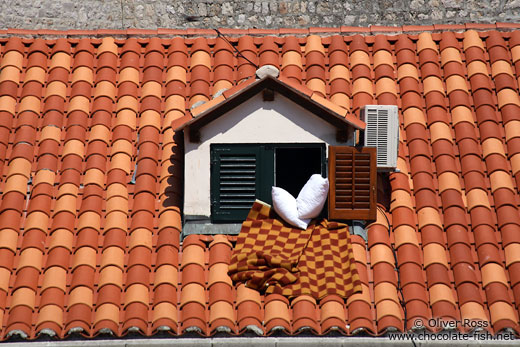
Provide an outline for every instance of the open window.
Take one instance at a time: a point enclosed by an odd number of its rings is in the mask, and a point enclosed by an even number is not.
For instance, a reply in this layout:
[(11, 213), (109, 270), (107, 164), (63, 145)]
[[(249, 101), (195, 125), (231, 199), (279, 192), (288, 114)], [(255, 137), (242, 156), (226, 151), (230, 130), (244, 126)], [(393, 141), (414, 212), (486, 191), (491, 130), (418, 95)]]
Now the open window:
[(275, 186), (283, 188), (297, 198), (300, 191), (312, 174), (325, 174), (325, 169), (324, 146), (314, 146), (312, 147), (275, 147)]
[(314, 144), (212, 144), (210, 148), (211, 162), (211, 221), (217, 223), (243, 222), (254, 202), (257, 198), (271, 205), (271, 186), (277, 186), (283, 188), (296, 197), (311, 175), (317, 173), (326, 176), (325, 144)]

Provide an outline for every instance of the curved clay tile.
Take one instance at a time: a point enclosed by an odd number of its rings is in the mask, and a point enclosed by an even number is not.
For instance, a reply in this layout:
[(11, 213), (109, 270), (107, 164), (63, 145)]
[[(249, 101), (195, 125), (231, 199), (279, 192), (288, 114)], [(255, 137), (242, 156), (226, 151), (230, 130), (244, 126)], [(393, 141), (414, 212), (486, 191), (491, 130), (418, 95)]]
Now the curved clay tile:
[(364, 65), (370, 69), (370, 60), (367, 52), (360, 50), (353, 52), (350, 55), (350, 64), (352, 69), (358, 65)]
[[(98, 46), (97, 50), (97, 54), (98, 56), (103, 53), (106, 52), (110, 52), (116, 56), (118, 56), (118, 47), (113, 38), (111, 37), (105, 37), (101, 40), (101, 44)], [(93, 51), (89, 49), (89, 53)]]
[(439, 43), (439, 47), (441, 51), (442, 51), (450, 47), (458, 49), (459, 45), (459, 43), (456, 37), (454, 32), (444, 32), (442, 33), (441, 34), (441, 39)]
[(274, 37), (267, 36), (263, 38), (262, 44), (259, 48), (259, 66), (268, 65), (273, 65), (277, 67), (279, 66), (279, 56), (278, 51), (279, 51), (278, 47), (274, 41)]
[(496, 47), (506, 47), (506, 43), (504, 39), (501, 34), (497, 31), (490, 31), (488, 36), (485, 41), (486, 43), (486, 48), (489, 50)]
[[(47, 44), (47, 41), (39, 38), (36, 38), (31, 44), (28, 49), (28, 56), (32, 55), (34, 53), (38, 52), (46, 56), (47, 56), (49, 52), (49, 48)], [(7, 52), (7, 45), (9, 45), (9, 40), (4, 51), (5, 52)], [(19, 52), (23, 53), (23, 50)]]
[[(395, 54), (398, 66), (405, 64), (410, 64), (416, 66), (417, 62), (416, 63), (417, 58), (415, 53), (416, 52), (411, 50), (405, 49), (403, 49)], [(425, 51), (423, 52), (427, 52), (429, 51)]]
[(9, 314), (6, 327), (5, 329), (8, 337), (12, 331), (13, 332), (20, 331), (28, 337), (31, 331), (31, 322), (30, 324), (31, 319), (29, 317), (33, 314), (33, 310), (27, 306), (17, 306), (9, 311)]
[(328, 51), (329, 57), (335, 52), (339, 51), (344, 53), (347, 54), (348, 50), (348, 48), (343, 37), (339, 35), (335, 35), (331, 37), (331, 41), (328, 47)]
[(417, 44), (417, 52), (420, 53), (423, 51), (428, 49), (433, 51), (436, 53), (438, 52), (437, 47), (437, 45), (433, 40), (431, 33), (424, 32), (424, 33), (419, 34)]
[(464, 304), (460, 306), (460, 311), (462, 319), (466, 319), (488, 321), (488, 318), (485, 313), (481, 303), (472, 301), (469, 301)]
[(152, 328), (155, 332), (157, 330), (161, 331), (168, 330), (173, 330), (174, 333), (177, 333), (177, 314), (178, 316), (177, 308), (173, 304), (166, 302), (161, 302), (154, 306), (153, 311), (152, 324)]
[(109, 330), (113, 333), (118, 333), (119, 329), (118, 323), (120, 314), (119, 311), (119, 307), (111, 303), (100, 304), (96, 309), (95, 316), (93, 324), (93, 330), (94, 334), (100, 333), (103, 328), (103, 331)]
[(136, 70), (138, 73), (139, 65), (139, 54), (133, 51), (122, 52), (122, 55), (120, 61), (120, 70), (122, 71), (126, 68), (132, 68)]
[(82, 110), (86, 109), (88, 114), (90, 99), (92, 93), (91, 90), (92, 84), (84, 80), (81, 80), (73, 84), (71, 91), (71, 99), (74, 100), (74, 97), (77, 97), (76, 101), (77, 103), (73, 109)]
[(469, 47), (465, 52), (466, 62), (480, 61), (485, 62), (486, 60), (484, 56), (483, 52), (480, 48), (476, 47)]
[(382, 50), (377, 52), (374, 56), (374, 61), (376, 80), (384, 76), (391, 77), (389, 78), (394, 78), (394, 67), (391, 55), (386, 51)]
[(63, 38), (58, 38), (60, 39), (57, 39), (55, 44), (52, 49), (51, 56), (54, 56), (56, 53), (61, 52), (66, 53), (64, 54), (70, 55), (71, 51), (71, 47), (70, 44), (67, 39)]
[(298, 331), (302, 329), (307, 329), (309, 328), (318, 334), (320, 331), (317, 321), (316, 308), (316, 304), (313, 300), (309, 300), (303, 299), (297, 300), (301, 297), (297, 297), (292, 304), (293, 317), (293, 321), (292, 325), (293, 331)]
[[(513, 71), (511, 65), (508, 61), (498, 60), (491, 64), (491, 67), (492, 77), (496, 79), (497, 75), (504, 74), (510, 75), (512, 78), (513, 74)], [(512, 87), (514, 87), (513, 84)]]
[(408, 77), (406, 77), (399, 81), (399, 90), (401, 95), (403, 95), (410, 92), (414, 93), (418, 93), (419, 87), (419, 83), (416, 79)]
[(231, 82), (235, 80), (234, 73), (232, 68), (228, 66), (219, 66), (214, 73), (214, 78), (215, 82), (213, 85), (213, 94), (215, 98), (216, 92), (229, 89), (233, 87), (233, 83)]
[(213, 46), (213, 50), (215, 57), (219, 51), (226, 51), (231, 53), (233, 50), (233, 46), (230, 45), (225, 39), (221, 37), (217, 37), (215, 41), (215, 45)]
[[(6, 43), (3, 52), (5, 53), (11, 51), (16, 51), (23, 54), (24, 52), (24, 45), (21, 38), (13, 36), (14, 37), (9, 37), (9, 38)], [(37, 45), (41, 45), (41, 41), (39, 41)]]
[[(47, 56), (43, 53), (38, 51), (28, 56), (28, 69), (31, 67), (41, 67), (42, 69), (46, 69), (47, 67)], [(26, 76), (25, 81), (29, 80), (27, 75), (29, 71), (26, 71)], [(4, 67), (4, 69), (2, 69), (2, 76), (5, 72), (3, 71), (8, 67)], [(14, 80), (19, 81), (19, 77)]]
[(444, 70), (444, 74), (445, 78), (448, 78), (455, 75), (464, 76), (465, 74), (462, 64), (459, 63), (454, 61), (453, 61), (446, 63), (443, 68)]
[(307, 84), (310, 80), (314, 79), (318, 79), (322, 81), (325, 81), (325, 72), (322, 66), (317, 65), (313, 65), (313, 66), (308, 67), (306, 72), (306, 76)]
[(116, 56), (109, 52), (102, 52), (99, 56), (98, 54), (97, 63), (97, 68), (98, 72), (101, 68), (107, 67), (112, 69), (115, 71), (117, 68), (117, 60), (118, 60), (117, 56)]
[(186, 71), (188, 64), (188, 57), (187, 52), (184, 51), (180, 52), (176, 51), (168, 55), (168, 67), (177, 66), (183, 67)]
[[(245, 59), (239, 57), (238, 59), (239, 63), (238, 74), (237, 79), (238, 83), (243, 80), (248, 78), (254, 76), (256, 72), (256, 67), (245, 61)], [(256, 54), (254, 60), (248, 59), (254, 62), (256, 59)]]
[(232, 304), (228, 302), (223, 301), (219, 301), (212, 304), (209, 308), (209, 320), (211, 332), (223, 331), (223, 329), (227, 330), (231, 330), (232, 333), (236, 333), (235, 329), (236, 315)]
[(36, 334), (41, 334), (43, 329), (51, 330), (55, 333), (59, 335), (61, 334), (63, 318), (63, 308), (57, 305), (49, 304), (41, 307), (38, 313), (38, 320), (36, 323)]
[(413, 42), (410, 38), (409, 35), (403, 34), (397, 36), (397, 40), (395, 43), (395, 52), (398, 53), (402, 51), (403, 50), (408, 50), (414, 52), (415, 52), (415, 46)]
[(78, 44), (75, 46), (74, 51), (75, 58), (81, 53), (86, 53), (92, 56), (94, 56), (95, 49), (94, 48), (92, 44), (90, 39), (86, 38), (84, 38), (79, 40)]
[(352, 37), (352, 41), (349, 45), (349, 53), (351, 56), (354, 52), (358, 51), (362, 51), (366, 53), (368, 53), (368, 47), (363, 36), (359, 35), (356, 35)]
[(13, 66), (17, 68), (17, 69), (21, 71), (22, 67), (23, 53), (20, 52), (16, 50), (11, 50), (5, 52), (2, 57), (1, 63), (1, 67), (3, 68), (7, 66)]
[(136, 332), (136, 330), (142, 334), (148, 334), (147, 328), (148, 316), (148, 306), (140, 302), (133, 302), (125, 308), (124, 322), (122, 328), (124, 332), (129, 332), (130, 328), (132, 332)]
[[(153, 86), (152, 88), (147, 88), (145, 92), (151, 92), (155, 94), (151, 95), (142, 95), (140, 112), (151, 112), (160, 113), (161, 109), (161, 90), (153, 90)], [(149, 87), (157, 82), (149, 82), (144, 86), (148, 85)], [(142, 89), (143, 93), (145, 91)]]
[[(479, 262), (483, 266), (489, 263), (500, 263), (502, 262), (497, 245), (488, 243), (478, 246), (477, 251)], [(494, 296), (492, 299), (490, 296), (490, 300), (494, 300), (496, 298), (502, 298), (508, 296)]]
[(229, 66), (232, 70), (235, 64), (235, 61), (233, 52), (226, 50), (220, 50), (214, 54), (214, 63), (213, 70), (217, 69), (221, 66)]
[(348, 305), (349, 318), (348, 320), (350, 327), (349, 332), (354, 335), (362, 332), (367, 331), (372, 333), (376, 330), (373, 324), (374, 320), (372, 312), (371, 306), (365, 302), (358, 300), (360, 301), (355, 301)]
[(403, 79), (408, 78), (412, 78), (418, 82), (419, 82), (419, 75), (415, 66), (411, 64), (405, 64), (398, 67), (397, 72), (397, 78), (400, 82)]
[(262, 47), (260, 48), (259, 59), (259, 66), (270, 65), (272, 65), (278, 68), (279, 66), (279, 56), (277, 52), (269, 49), (262, 51)]
[(463, 91), (464, 93), (468, 93), (468, 90), (467, 83), (466, 79), (461, 76), (457, 75), (452, 75), (446, 79), (446, 89), (448, 94), (452, 94), (452, 92), (457, 91)]
[[(505, 257), (506, 266), (508, 267), (513, 264), (517, 264), (520, 260), (519, 258), (520, 252), (519, 254), (520, 248), (520, 243), (511, 243), (504, 247)], [(517, 283), (512, 283), (513, 286)]]
[(419, 63), (420, 61), (421, 70), (422, 72), (422, 66), (425, 64), (430, 63), (434, 65), (440, 65), (439, 61), (441, 59), (440, 58), (437, 52), (433, 51), (434, 50), (426, 49), (428, 50), (423, 50), (419, 55)]
[(350, 75), (347, 65), (348, 65), (348, 56), (346, 52), (337, 50), (329, 55), (329, 68), (331, 72), (338, 69), (345, 70), (347, 75)]
[(485, 50), (484, 45), (479, 35), (476, 31), (472, 30), (471, 30), (464, 32), (464, 36), (463, 45), (465, 51), (472, 47), (477, 47), (481, 49), (483, 51)]
[[(124, 96), (131, 96), (135, 98), (139, 97), (138, 96), (138, 86), (134, 83), (128, 81), (124, 81), (119, 84), (117, 91), (117, 97), (118, 99)], [(110, 92), (112, 92), (111, 87), (107, 87), (110, 88)], [(98, 85), (100, 84), (99, 82)]]
[(502, 73), (495, 77), (494, 81), (495, 83), (495, 87), (497, 91), (500, 91), (507, 88), (512, 88), (512, 89), (516, 88), (514, 86), (515, 84), (513, 76), (508, 74)]
[(207, 326), (206, 321), (205, 307), (197, 302), (190, 302), (183, 306), (181, 312), (182, 328), (182, 332), (196, 331), (205, 335)]
[[(459, 288), (458, 294), (461, 305), (465, 302), (469, 301), (473, 301), (477, 302), (482, 303), (482, 298), (480, 294), (480, 289), (478, 284), (478, 280), (475, 271), (475, 266), (471, 263), (466, 262), (462, 262), (452, 267), (455, 281), (455, 283), (458, 287), (464, 284), (467, 284), (463, 287)], [(466, 289), (468, 290), (461, 290)]]
[[(201, 95), (206, 97), (207, 99), (209, 96), (209, 81), (203, 76), (207, 73), (209, 76), (209, 71), (205, 70), (207, 69), (202, 68), (196, 75), (194, 77), (192, 73), (192, 78), (196, 78), (190, 84), (190, 92), (191, 98), (192, 98), (197, 95)], [(206, 71), (203, 73), (201, 72)]]
[(301, 55), (302, 51), (300, 44), (297, 38), (293, 36), (287, 36), (289, 37), (285, 37), (285, 40), (282, 46), (282, 55), (284, 55), (289, 52), (293, 51), (298, 54)]
[(168, 55), (170, 55), (175, 52), (180, 52), (185, 54), (186, 55), (188, 54), (186, 45), (184, 39), (180, 37), (175, 37), (170, 41), (170, 45), (168, 49)]
[(350, 83), (346, 80), (341, 78), (338, 78), (330, 81), (330, 94), (332, 99), (336, 94), (340, 93), (344, 95), (348, 98), (348, 97), (351, 93)]
[(149, 81), (162, 81), (162, 68), (160, 68), (155, 66), (152, 66), (148, 67), (144, 70), (142, 82), (143, 84)]
[(316, 67), (324, 69), (325, 67), (325, 59), (319, 52), (313, 51), (311, 52), (310, 52), (306, 55), (305, 68), (307, 70), (313, 67)]
[(194, 53), (201, 51), (207, 53), (209, 56), (210, 51), (211, 51), (208, 45), (207, 40), (207, 39), (200, 37), (195, 39), (190, 49), (192, 57)]
[(462, 59), (460, 53), (458, 49), (453, 47), (448, 47), (441, 52), (441, 66), (443, 66), (450, 62), (457, 62), (461, 64), (462, 64)]
[[(252, 62), (254, 63), (256, 59), (256, 46), (254, 43), (253, 37), (249, 36), (243, 36), (238, 39), (238, 43), (237, 47), (238, 51), (239, 51), (249, 59), (253, 58)], [(239, 65), (241, 65), (247, 63), (244, 59), (239, 57), (238, 59), (239, 61)]]
[(394, 271), (390, 271), (396, 266), (386, 262), (380, 262), (372, 266), (372, 270), (374, 279), (374, 285), (378, 285), (378, 284), (387, 282), (393, 284), (397, 288), (397, 277)]
[(150, 66), (154, 66), (159, 68), (162, 69), (164, 65), (164, 58), (162, 52), (158, 52), (154, 50), (150, 52), (145, 55), (144, 67), (145, 69)]
[(266, 300), (264, 308), (264, 320), (266, 332), (267, 334), (271, 333), (274, 328), (282, 329), (290, 333), (291, 331), (290, 323), (291, 321), (291, 317), (288, 306), (288, 302), (285, 297), (275, 294), (271, 294), (266, 296)]
[(184, 111), (185, 107), (184, 103), (184, 99), (186, 94), (186, 83), (179, 81), (175, 80), (170, 82), (166, 85), (165, 92), (165, 96), (166, 100), (165, 105), (165, 111), (167, 112), (175, 109)]
[(186, 71), (185, 67), (179, 66), (172, 66), (168, 68), (166, 75), (166, 83), (168, 86), (168, 83), (173, 81), (177, 81), (181, 82), (185, 87), (186, 83)]
[(128, 52), (132, 52), (138, 55), (140, 55), (141, 51), (141, 46), (138, 42), (136, 38), (130, 38), (125, 41), (125, 43), (121, 50), (121, 56), (123, 56)]
[(380, 51), (386, 51), (391, 52), (392, 50), (389, 42), (388, 41), (386, 36), (384, 35), (376, 35), (373, 47), (373, 51), (375, 52)]
[(311, 35), (307, 37), (305, 48), (305, 55), (307, 56), (309, 53), (314, 52), (318, 52), (325, 56), (325, 49), (321, 41), (321, 37), (316, 35)]
[(377, 81), (375, 87), (376, 97), (378, 97), (382, 94), (387, 93), (392, 94), (396, 99), (397, 97), (397, 93), (395, 81), (393, 79), (384, 77), (386, 78), (382, 78)]
[(151, 37), (148, 42), (145, 48), (145, 55), (147, 55), (151, 53), (152, 52), (156, 52), (160, 54), (160, 55), (164, 55), (164, 47), (162, 43), (162, 39), (161, 39), (157, 37)]
[[(0, 96), (6, 96), (16, 97), (18, 86), (16, 82), (12, 81), (4, 81), (0, 83)], [(36, 90), (40, 91), (40, 86), (34, 86)]]
[(387, 329), (403, 331), (403, 325), (401, 316), (401, 312), (399, 312), (400, 306), (392, 301), (384, 301), (379, 304), (377, 319), (378, 333), (383, 333), (387, 331)]
[(191, 80), (190, 84), (192, 84), (195, 82), (205, 82), (209, 87), (210, 79), (210, 69), (209, 69), (205, 66), (201, 65), (197, 65), (193, 67), (192, 66), (191, 75)]
[(502, 46), (495, 46), (495, 47), (488, 50), (489, 54), (489, 59), (491, 63), (501, 60), (509, 61), (510, 59), (510, 55), (506, 48)]

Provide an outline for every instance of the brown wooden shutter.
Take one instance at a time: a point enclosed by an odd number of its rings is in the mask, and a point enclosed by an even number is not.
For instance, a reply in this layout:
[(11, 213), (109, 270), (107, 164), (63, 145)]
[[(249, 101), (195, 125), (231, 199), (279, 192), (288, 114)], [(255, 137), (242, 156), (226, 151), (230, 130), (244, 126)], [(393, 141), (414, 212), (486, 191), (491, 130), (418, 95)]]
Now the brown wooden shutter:
[(366, 147), (329, 146), (329, 180), (330, 184), (329, 197), (329, 219), (350, 220), (356, 219), (363, 220), (376, 220), (376, 181), (377, 177), (376, 154), (376, 148)]

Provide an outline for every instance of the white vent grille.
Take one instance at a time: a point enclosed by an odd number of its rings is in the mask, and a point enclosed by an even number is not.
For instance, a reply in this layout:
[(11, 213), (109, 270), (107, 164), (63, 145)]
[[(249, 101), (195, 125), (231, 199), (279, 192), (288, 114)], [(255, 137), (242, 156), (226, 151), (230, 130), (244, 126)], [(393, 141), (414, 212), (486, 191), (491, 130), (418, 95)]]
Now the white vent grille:
[(367, 105), (361, 108), (361, 118), (366, 124), (364, 140), (364, 146), (377, 148), (377, 165), (378, 169), (387, 170), (392, 170), (396, 168), (397, 162), (399, 134), (398, 111), (397, 106), (393, 105)]

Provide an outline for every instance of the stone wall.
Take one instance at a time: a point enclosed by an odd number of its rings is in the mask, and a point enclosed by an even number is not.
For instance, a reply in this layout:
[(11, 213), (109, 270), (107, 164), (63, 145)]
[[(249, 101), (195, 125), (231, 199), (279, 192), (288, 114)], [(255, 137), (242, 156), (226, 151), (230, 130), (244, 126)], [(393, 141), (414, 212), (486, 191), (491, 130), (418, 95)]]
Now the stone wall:
[(240, 28), (289, 28), (327, 26), (412, 25), (435, 24), (455, 24), (471, 22), (487, 23), (504, 22), (520, 22), (520, 0), (331, 0), (286, 0), (282, 1), (264, 0), (217, 0), (213, 1), (201, 0), (37, 0), (30, 1), (13, 0), (2, 0), (0, 4), (0, 18), (1, 28), (66, 30), (71, 29), (116, 29), (139, 28), (153, 29), (160, 28), (213, 28), (217, 27)]

